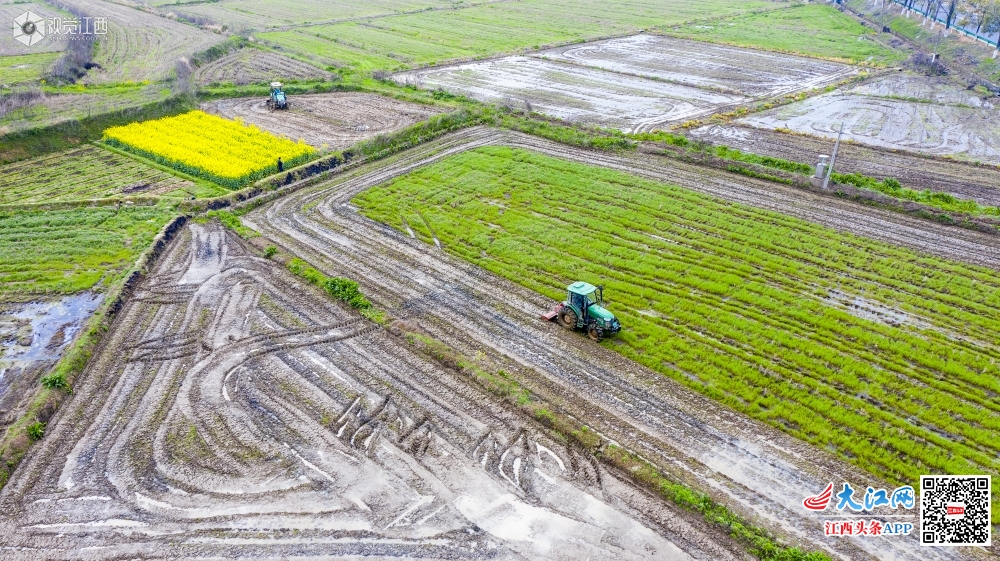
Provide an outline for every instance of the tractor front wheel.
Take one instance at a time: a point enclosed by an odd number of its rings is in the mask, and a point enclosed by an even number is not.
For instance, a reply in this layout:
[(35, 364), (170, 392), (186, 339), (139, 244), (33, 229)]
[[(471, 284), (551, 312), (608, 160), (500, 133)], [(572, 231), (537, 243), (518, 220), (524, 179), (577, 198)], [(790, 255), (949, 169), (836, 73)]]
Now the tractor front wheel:
[(573, 309), (567, 306), (560, 312), (559, 318), (561, 323), (565, 328), (570, 329), (575, 329), (578, 320), (577, 315)]
[(603, 330), (595, 324), (591, 324), (588, 329), (588, 334), (589, 338), (597, 342), (602, 341), (603, 337)]

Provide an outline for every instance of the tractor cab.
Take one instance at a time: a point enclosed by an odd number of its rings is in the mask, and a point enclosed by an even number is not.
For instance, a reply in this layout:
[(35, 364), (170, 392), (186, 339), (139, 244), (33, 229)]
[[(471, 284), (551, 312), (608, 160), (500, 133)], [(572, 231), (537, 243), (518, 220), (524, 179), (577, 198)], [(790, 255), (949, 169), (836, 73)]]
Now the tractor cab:
[(577, 309), (584, 310), (589, 310), (591, 305), (599, 305), (602, 301), (602, 296), (603, 288), (596, 287), (582, 281), (578, 281), (567, 288), (568, 293), (567, 302)]
[(614, 315), (604, 307), (603, 292), (603, 286), (595, 286), (580, 280), (567, 287), (567, 300), (542, 317), (550, 320), (558, 318), (559, 322), (568, 329), (585, 329), (590, 337), (597, 341), (602, 340), (604, 336), (617, 334), (621, 328), (621, 324)]
[(288, 109), (288, 103), (286, 95), (283, 91), (281, 82), (271, 82), (270, 87), (270, 96), (267, 102), (267, 108), (272, 111), (276, 109)]

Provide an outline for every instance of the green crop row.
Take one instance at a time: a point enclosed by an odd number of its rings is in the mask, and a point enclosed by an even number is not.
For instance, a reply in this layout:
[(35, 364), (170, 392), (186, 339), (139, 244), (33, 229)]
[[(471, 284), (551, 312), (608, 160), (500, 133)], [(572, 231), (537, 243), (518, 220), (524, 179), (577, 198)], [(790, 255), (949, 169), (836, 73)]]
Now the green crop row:
[(949, 193), (935, 192), (929, 190), (917, 191), (912, 189), (904, 188), (901, 183), (893, 178), (888, 178), (881, 180), (855, 173), (846, 174), (834, 173), (831, 177), (835, 182), (843, 184), (850, 184), (860, 188), (883, 193), (898, 199), (918, 202), (947, 211), (965, 213), (976, 215), (985, 215), (1000, 216), (1000, 207), (981, 205), (974, 200), (960, 199)]
[(138, 255), (147, 248), (166, 223), (177, 214), (167, 203), (154, 206), (137, 206), (78, 208), (65, 210), (9, 211), (0, 212), (0, 299), (8, 300), (50, 293), (69, 294), (93, 288), (100, 283), (107, 286), (113, 276), (124, 273), (135, 261)]
[(193, 184), (164, 171), (143, 164), (131, 158), (92, 146), (86, 146), (74, 150), (16, 163), (0, 167), (0, 204), (39, 203), (101, 198), (132, 194), (161, 193), (180, 188), (192, 188)]
[(625, 327), (613, 349), (724, 404), (825, 449), (892, 483), (913, 484), (922, 473), (1000, 473), (1000, 443), (994, 437), (1000, 426), (1000, 366), (1000, 321), (994, 311), (1000, 302), (1000, 281), (993, 271), (931, 257), (875, 241), (837, 232), (784, 215), (715, 200), (688, 190), (508, 148), (483, 148), (450, 158), (358, 195), (354, 201), (367, 216), (402, 229), (404, 219), (421, 239), (432, 240), (427, 221), (446, 250), (557, 300), (566, 284), (581, 279), (605, 285), (611, 308)]

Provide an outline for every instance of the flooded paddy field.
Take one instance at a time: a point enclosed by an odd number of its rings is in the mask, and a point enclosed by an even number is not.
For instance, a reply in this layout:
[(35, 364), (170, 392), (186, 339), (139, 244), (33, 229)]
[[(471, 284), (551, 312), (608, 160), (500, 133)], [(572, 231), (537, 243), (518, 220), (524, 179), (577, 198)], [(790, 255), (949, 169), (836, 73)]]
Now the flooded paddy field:
[(560, 64), (533, 57), (518, 56), (442, 69), (419, 72), (419, 79), (424, 87), (437, 87), (491, 103), (508, 103), (517, 108), (526, 108), (569, 121), (612, 127), (632, 132), (648, 131), (671, 122), (683, 121), (714, 112), (716, 108), (745, 102), (747, 98), (741, 95), (656, 80), (644, 77), (626, 75), (570, 64)]
[(738, 123), (760, 128), (781, 129), (835, 139), (843, 123), (845, 139), (870, 145), (998, 165), (1000, 161), (1000, 118), (991, 99), (984, 99), (949, 82), (917, 75), (893, 74), (881, 79), (846, 90), (829, 93), (741, 119)]
[(558, 48), (537, 53), (535, 57), (593, 67), (620, 73), (635, 75), (738, 94), (754, 98), (773, 97), (824, 86), (855, 74), (855, 67), (838, 63), (783, 54), (647, 34)]
[(856, 71), (850, 66), (792, 56), (642, 34), (633, 36), (543, 51), (527, 56), (517, 56), (398, 74), (393, 78), (400, 83), (413, 83), (426, 88), (440, 88), (491, 103), (506, 103), (567, 120), (617, 128), (630, 132), (640, 132), (705, 116), (759, 99), (820, 87), (841, 80)]

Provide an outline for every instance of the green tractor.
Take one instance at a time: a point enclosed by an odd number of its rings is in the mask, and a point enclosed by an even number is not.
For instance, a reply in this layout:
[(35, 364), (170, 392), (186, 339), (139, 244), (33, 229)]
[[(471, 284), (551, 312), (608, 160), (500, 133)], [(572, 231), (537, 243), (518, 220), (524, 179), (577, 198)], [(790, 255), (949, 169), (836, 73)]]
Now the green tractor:
[(272, 82), (270, 85), (270, 96), (267, 101), (267, 108), (270, 112), (276, 109), (283, 110), (287, 110), (289, 106), (286, 94), (282, 89), (282, 83), (278, 82)]
[(557, 305), (550, 311), (541, 317), (549, 322), (555, 320), (568, 329), (584, 329), (590, 338), (599, 342), (606, 336), (617, 334), (621, 329), (621, 325), (618, 319), (604, 307), (603, 292), (603, 286), (595, 286), (582, 281), (578, 281), (568, 286), (568, 293), (567, 300)]

